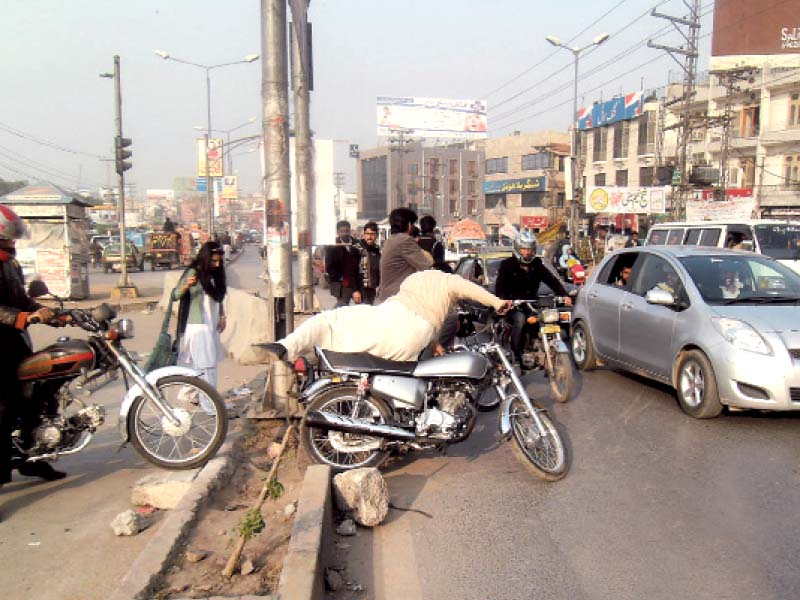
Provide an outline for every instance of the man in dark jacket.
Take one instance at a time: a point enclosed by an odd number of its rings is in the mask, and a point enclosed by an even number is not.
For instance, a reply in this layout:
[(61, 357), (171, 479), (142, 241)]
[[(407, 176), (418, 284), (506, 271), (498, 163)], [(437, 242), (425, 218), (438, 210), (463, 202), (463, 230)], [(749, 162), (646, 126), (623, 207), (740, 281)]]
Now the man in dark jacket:
[(379, 227), (375, 222), (369, 222), (364, 225), (363, 232), (363, 238), (358, 244), (361, 253), (359, 266), (361, 302), (365, 304), (373, 304), (376, 298), (377, 292), (380, 282), (380, 268), (381, 250), (377, 243)]
[[(0, 394), (0, 486), (11, 481), (11, 433), (15, 425), (23, 400), (22, 388), (17, 376), (19, 364), (32, 353), (24, 333), (28, 325), (35, 320), (46, 322), (53, 318), (54, 314), (52, 310), (39, 304), (29, 297), (24, 288), (22, 270), (15, 258), (15, 240), (25, 235), (25, 225), (9, 207), (0, 205), (0, 346), (3, 350), (3, 358), (0, 362), (0, 379), (4, 390)], [(24, 475), (37, 476), (50, 480), (65, 477), (64, 473), (55, 470), (45, 461), (20, 465), (19, 472)]]
[(420, 235), (417, 242), (422, 249), (431, 254), (434, 262), (433, 268), (452, 274), (452, 269), (445, 261), (445, 248), (441, 241), (436, 237), (435, 233), (436, 221), (431, 215), (425, 215), (420, 220)]
[[(562, 283), (552, 270), (545, 265), (542, 258), (536, 256), (536, 241), (534, 235), (522, 231), (513, 243), (514, 255), (502, 261), (499, 268), (495, 286), (495, 293), (500, 299), (517, 300), (537, 300), (539, 284), (543, 282), (557, 295), (566, 297), (566, 304), (571, 306), (571, 300)], [(528, 332), (532, 335), (538, 334), (538, 323), (528, 323), (529, 316), (520, 310), (510, 312), (507, 318), (512, 324), (511, 344), (516, 360), (521, 363), (521, 357), (525, 344), (526, 325), (529, 325)]]
[(379, 304), (397, 293), (405, 278), (418, 271), (430, 268), (433, 263), (432, 257), (419, 246), (411, 236), (410, 233), (417, 219), (416, 213), (408, 208), (401, 207), (393, 210), (389, 216), (391, 236), (383, 245), (380, 267), (380, 289), (377, 303)]
[(326, 271), (329, 278), (331, 295), (337, 299), (336, 307), (349, 305), (351, 299), (357, 304), (361, 302), (360, 280), (359, 265), (361, 257), (360, 249), (354, 245), (354, 241), (351, 235), (351, 227), (349, 221), (339, 221), (337, 225), (336, 245), (328, 248), (326, 255)]

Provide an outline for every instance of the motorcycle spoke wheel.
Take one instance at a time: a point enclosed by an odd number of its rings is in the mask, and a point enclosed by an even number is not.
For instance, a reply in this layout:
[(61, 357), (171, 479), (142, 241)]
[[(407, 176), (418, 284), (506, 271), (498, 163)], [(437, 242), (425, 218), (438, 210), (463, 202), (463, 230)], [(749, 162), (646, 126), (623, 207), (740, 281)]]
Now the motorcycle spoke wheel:
[(141, 397), (134, 401), (128, 417), (128, 429), (131, 441), (136, 449), (145, 459), (161, 467), (172, 469), (189, 469), (201, 466), (216, 454), (227, 433), (227, 411), (218, 393), (206, 382), (197, 378), (185, 376), (172, 376), (161, 379), (158, 383), (158, 388), (179, 424), (172, 423), (151, 401)]
[[(307, 453), (315, 462), (328, 465), (337, 471), (343, 471), (365, 467), (376, 467), (383, 463), (387, 456), (383, 440), (377, 437), (308, 427), (304, 421), (301, 428), (301, 441)], [(308, 405), (307, 411), (317, 411), (341, 415), (375, 424), (387, 422), (388, 418), (383, 405), (369, 396), (358, 399), (356, 387), (346, 386), (324, 392)]]
[(538, 415), (543, 427), (543, 431), (539, 429), (534, 419), (521, 400), (514, 399), (510, 407), (512, 434), (515, 443), (511, 446), (520, 462), (537, 476), (548, 481), (555, 481), (565, 477), (567, 469), (566, 449), (563, 440), (555, 426), (545, 412), (539, 412)]

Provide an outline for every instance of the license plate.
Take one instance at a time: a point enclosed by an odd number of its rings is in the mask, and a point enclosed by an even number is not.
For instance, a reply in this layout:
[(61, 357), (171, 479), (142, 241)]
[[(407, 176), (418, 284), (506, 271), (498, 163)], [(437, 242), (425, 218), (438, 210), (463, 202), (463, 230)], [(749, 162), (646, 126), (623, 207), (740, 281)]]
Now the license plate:
[(545, 325), (541, 328), (543, 333), (547, 334), (551, 334), (560, 333), (561, 329), (562, 328), (558, 325)]

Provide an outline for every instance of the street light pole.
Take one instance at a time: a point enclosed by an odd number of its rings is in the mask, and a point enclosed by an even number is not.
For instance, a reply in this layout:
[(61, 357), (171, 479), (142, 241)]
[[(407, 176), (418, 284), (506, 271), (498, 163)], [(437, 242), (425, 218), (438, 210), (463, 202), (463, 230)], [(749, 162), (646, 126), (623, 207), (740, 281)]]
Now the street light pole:
[(573, 54), (574, 64), (574, 75), (573, 96), (571, 150), (572, 198), (570, 205), (569, 228), (570, 241), (574, 247), (578, 241), (578, 231), (577, 190), (579, 189), (577, 161), (578, 123), (578, 107), (577, 103), (578, 93), (578, 67), (580, 54), (591, 47), (600, 45), (610, 37), (606, 32), (595, 37), (592, 43), (583, 47), (569, 47), (565, 45), (556, 36), (548, 35), (545, 39), (554, 46), (566, 49)]

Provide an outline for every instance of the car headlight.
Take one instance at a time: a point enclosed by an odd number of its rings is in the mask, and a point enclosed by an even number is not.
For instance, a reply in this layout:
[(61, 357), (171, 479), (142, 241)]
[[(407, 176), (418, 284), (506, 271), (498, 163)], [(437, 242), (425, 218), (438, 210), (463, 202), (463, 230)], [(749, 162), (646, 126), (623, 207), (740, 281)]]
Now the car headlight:
[(728, 318), (713, 318), (712, 321), (715, 327), (726, 340), (739, 349), (762, 354), (771, 354), (771, 348), (764, 338), (748, 323), (736, 319)]
[(120, 339), (129, 339), (134, 337), (134, 322), (130, 319), (122, 319), (116, 324), (116, 328)]
[(541, 319), (543, 323), (548, 324), (558, 323), (560, 319), (560, 315), (558, 310), (552, 309), (546, 309), (541, 311)]

